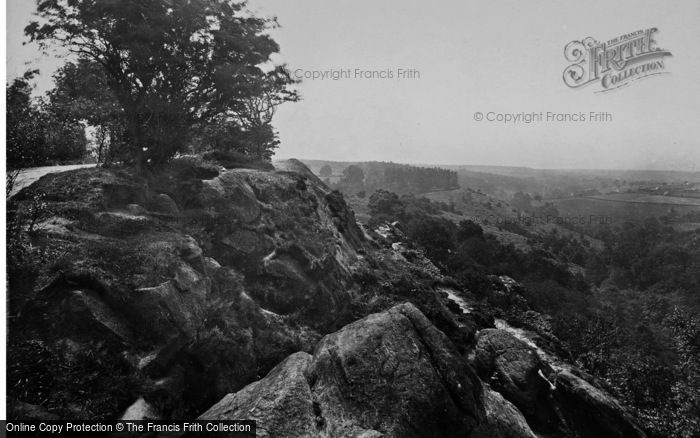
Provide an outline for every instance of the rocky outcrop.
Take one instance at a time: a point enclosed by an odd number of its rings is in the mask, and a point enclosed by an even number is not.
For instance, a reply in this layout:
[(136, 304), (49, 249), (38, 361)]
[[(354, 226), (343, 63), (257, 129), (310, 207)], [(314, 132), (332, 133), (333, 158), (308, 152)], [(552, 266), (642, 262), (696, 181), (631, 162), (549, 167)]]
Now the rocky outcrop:
[(627, 438), (646, 437), (645, 433), (638, 427), (632, 417), (620, 403), (606, 392), (568, 370), (563, 370), (557, 373), (555, 382), (556, 386), (555, 398), (566, 421), (582, 437), (596, 437)]
[(305, 375), (312, 360), (312, 355), (302, 352), (291, 355), (270, 371), (264, 379), (251, 384), (234, 394), (229, 394), (199, 417), (208, 420), (248, 419), (257, 421), (257, 437), (308, 437), (316, 435), (323, 420), (316, 416), (312, 393)]
[[(354, 270), (362, 263), (356, 252), (364, 243), (351, 211), (299, 163), (288, 163), (276, 171), (241, 169), (225, 171), (197, 162), (175, 162), (164, 173), (147, 178), (119, 169), (85, 169), (46, 176), (11, 199), (11, 218), (17, 222), (32, 221), (35, 229), (27, 235), (26, 249), (10, 281), (11, 342), (14, 353), (9, 378), (22, 383), (16, 397), (27, 403), (44, 403), (50, 410), (68, 418), (116, 418), (141, 397), (162, 417), (189, 415), (266, 373), (276, 364), (293, 351), (312, 349), (322, 333), (327, 333), (354, 319), (351, 310)], [(61, 373), (47, 365), (31, 367), (22, 351), (33, 350), (67, 366)], [(78, 388), (66, 382), (88, 372), (113, 374), (112, 380), (95, 378), (95, 388)], [(54, 382), (45, 390), (37, 391), (44, 380)]]
[(499, 393), (489, 388), (485, 383), (483, 386), (483, 402), (486, 413), (486, 422), (480, 425), (474, 432), (472, 438), (536, 438), (536, 436), (519, 410)]
[(512, 403), (540, 430), (549, 430), (556, 421), (554, 413), (549, 400), (551, 396), (551, 387), (545, 376), (552, 373), (551, 368), (542, 361), (535, 350), (506, 331), (495, 329), (486, 329), (479, 332), (476, 348), (475, 363), (480, 376)]
[[(302, 164), (294, 159), (268, 167), (223, 169), (197, 159), (182, 158), (157, 175), (142, 177), (124, 169), (93, 168), (48, 175), (10, 199), (8, 222), (22, 236), (10, 245), (8, 368), (9, 411), (14, 419), (196, 418), (256, 418), (261, 436), (421, 437), (432, 436), (532, 437), (532, 432), (548, 436), (642, 436), (621, 405), (579, 373), (555, 373), (529, 345), (494, 327), (492, 314), (419, 252), (398, 241), (362, 231), (341, 195), (330, 190)], [(500, 279), (505, 299), (512, 295), (512, 283)], [(463, 304), (450, 304), (457, 295), (464, 298)], [(472, 360), (486, 386), (471, 369)]]
[[(12, 362), (9, 377), (15, 384), (12, 395), (22, 402), (47, 406), (49, 411), (67, 418), (117, 418), (141, 398), (159, 417), (186, 418), (266, 374), (285, 357), (296, 351), (311, 351), (322, 336), (368, 314), (384, 310), (399, 302), (412, 301), (454, 341), (468, 337), (434, 290), (434, 275), (403, 258), (383, 257), (390, 252), (367, 240), (341, 195), (330, 190), (301, 163), (294, 160), (276, 163), (276, 170), (244, 169), (225, 170), (194, 159), (180, 159), (158, 174), (142, 178), (126, 169), (89, 168), (46, 176), (13, 197), (9, 205), (10, 219), (26, 229), (31, 220), (33, 231), (26, 234), (10, 276), (10, 337)], [(90, 381), (74, 384), (83, 375), (93, 376)], [(50, 358), (31, 365), (32, 357)], [(65, 363), (60, 370), (51, 364)]]
[[(603, 390), (586, 380), (585, 375), (572, 366), (559, 363), (553, 369), (547, 361), (555, 358), (549, 355), (541, 357), (537, 350), (504, 329), (486, 329), (479, 332), (475, 349), (474, 362), (480, 377), (489, 383), (500, 395), (486, 393), (484, 399), (490, 429), (485, 426), (481, 430), (489, 430), (496, 436), (525, 436), (518, 414), (522, 413), (527, 425), (538, 434), (560, 436), (573, 436), (589, 438), (602, 437), (645, 437), (644, 433), (635, 423), (634, 419), (618, 401)], [(505, 400), (499, 400), (501, 394)]]
[(322, 436), (345, 437), (372, 436), (401, 437), (449, 437), (466, 436), (484, 421), (479, 380), (458, 355), (445, 335), (434, 327), (414, 305), (402, 304), (382, 313), (370, 315), (322, 339), (312, 357), (303, 353), (293, 354), (261, 380), (250, 385), (237, 393), (228, 395), (199, 418), (206, 419), (256, 419), (262, 428), (260, 436)]

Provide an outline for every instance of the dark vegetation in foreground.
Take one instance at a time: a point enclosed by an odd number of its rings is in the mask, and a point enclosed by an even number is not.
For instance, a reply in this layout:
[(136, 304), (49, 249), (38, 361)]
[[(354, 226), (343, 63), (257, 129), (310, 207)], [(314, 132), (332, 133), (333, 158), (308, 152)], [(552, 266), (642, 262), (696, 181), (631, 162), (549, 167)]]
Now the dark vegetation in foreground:
[[(610, 391), (636, 410), (650, 436), (697, 436), (700, 432), (700, 317), (700, 231), (680, 232), (656, 219), (648, 219), (645, 223), (593, 228), (566, 235), (553, 231), (548, 234), (529, 233), (522, 228), (518, 231), (528, 236), (530, 249), (526, 252), (501, 243), (475, 223), (467, 220), (456, 223), (443, 217), (442, 213), (449, 210), (446, 205), (411, 196), (400, 196), (381, 189), (370, 196), (370, 226), (398, 220), (412, 243), (419, 248), (443, 271), (494, 308), (496, 312), (513, 324), (536, 332), (555, 345), (561, 355), (606, 382)], [(503, 296), (490, 293), (493, 274), (510, 276), (523, 285), (518, 295)], [(604, 242), (604, 249), (596, 250), (579, 237), (584, 232)]]

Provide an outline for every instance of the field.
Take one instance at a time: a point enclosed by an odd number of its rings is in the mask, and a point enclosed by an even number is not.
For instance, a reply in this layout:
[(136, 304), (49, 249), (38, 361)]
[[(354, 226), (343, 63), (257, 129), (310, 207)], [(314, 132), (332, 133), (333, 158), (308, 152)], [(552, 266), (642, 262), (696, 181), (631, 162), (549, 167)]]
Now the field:
[(642, 221), (647, 218), (668, 215), (674, 212), (682, 215), (688, 212), (700, 212), (700, 199), (632, 193), (630, 194), (615, 194), (586, 197), (575, 197), (552, 200), (562, 216), (593, 216), (603, 218), (610, 218), (613, 223), (628, 221), (634, 222)]
[(591, 196), (591, 198), (603, 201), (636, 203), (651, 204), (661, 204), (673, 206), (682, 205), (700, 207), (700, 198), (696, 197), (670, 196), (641, 193), (615, 193), (605, 195)]

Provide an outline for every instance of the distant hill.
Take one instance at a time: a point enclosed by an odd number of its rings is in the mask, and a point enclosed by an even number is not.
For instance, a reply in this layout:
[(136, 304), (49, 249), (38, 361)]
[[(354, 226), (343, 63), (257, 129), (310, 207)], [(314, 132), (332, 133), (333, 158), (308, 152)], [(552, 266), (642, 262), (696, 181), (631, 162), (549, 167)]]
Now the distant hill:
[(388, 162), (339, 162), (316, 160), (308, 160), (303, 162), (330, 186), (348, 194), (355, 194), (361, 192), (373, 192), (379, 189), (384, 189), (400, 194), (418, 194), (443, 190), (452, 190), (458, 188), (458, 175), (456, 171), (438, 167), (424, 167)]
[[(349, 195), (348, 200), (362, 219), (366, 217), (366, 200), (376, 189), (385, 189), (400, 194), (414, 194), (447, 204), (453, 209), (473, 218), (493, 234), (504, 233), (494, 224), (485, 223), (486, 219), (502, 218), (518, 223), (520, 215), (542, 217), (551, 216), (551, 221), (585, 217), (591, 225), (600, 222), (605, 226), (627, 222), (641, 222), (651, 217), (664, 218), (675, 227), (696, 228), (700, 214), (700, 172), (645, 170), (536, 169), (523, 167), (464, 165), (445, 165), (435, 169), (449, 171), (450, 179), (456, 175), (458, 188), (451, 187), (453, 180), (429, 182), (427, 186), (410, 180), (410, 175), (406, 174), (401, 184), (385, 177), (397, 169), (428, 169), (432, 168), (393, 163), (369, 162), (338, 162), (306, 159), (305, 163), (318, 175), (323, 166), (332, 168), (331, 177), (322, 178), (325, 182)], [(343, 184), (343, 172), (352, 165), (363, 169), (364, 179), (362, 186)], [(545, 229), (557, 228), (561, 232), (561, 227), (549, 223)], [(524, 203), (516, 202), (514, 198), (531, 199)], [(532, 231), (541, 227), (525, 226)], [(507, 235), (508, 240), (516, 236)]]
[(535, 169), (522, 167), (455, 165), (445, 165), (444, 168), (457, 171), (460, 185), (480, 189), (489, 193), (496, 194), (500, 191), (511, 193), (519, 191), (531, 193), (539, 193), (547, 198), (557, 198), (593, 189), (600, 190), (605, 190), (630, 186), (651, 186), (657, 184), (688, 184), (700, 187), (700, 172), (644, 170), (544, 169)]

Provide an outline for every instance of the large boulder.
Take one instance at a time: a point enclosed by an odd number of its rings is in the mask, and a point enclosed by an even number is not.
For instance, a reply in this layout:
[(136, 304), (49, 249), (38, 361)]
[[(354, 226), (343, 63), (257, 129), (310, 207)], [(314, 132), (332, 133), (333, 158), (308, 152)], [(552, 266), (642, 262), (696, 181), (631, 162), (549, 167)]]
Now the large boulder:
[(257, 424), (257, 437), (287, 437), (291, 438), (312, 436), (318, 432), (312, 394), (304, 374), (313, 359), (308, 353), (299, 352), (290, 356), (270, 371), (266, 377), (245, 387), (237, 393), (228, 395), (200, 416), (200, 419), (212, 420), (245, 419), (255, 420)]
[(483, 384), (483, 401), (486, 413), (486, 422), (478, 427), (473, 433), (472, 438), (537, 438), (520, 411), (500, 394)]
[(542, 361), (534, 349), (505, 330), (493, 329), (486, 329), (479, 332), (475, 352), (475, 364), (480, 377), (487, 382), (507, 399), (514, 404), (537, 429), (544, 430), (552, 430), (557, 422), (556, 416), (551, 406), (551, 386), (545, 376), (551, 375), (552, 371), (550, 367)]
[(555, 398), (565, 419), (580, 437), (587, 438), (603, 437), (618, 438), (641, 438), (647, 435), (637, 426), (633, 418), (617, 400), (604, 391), (568, 370), (558, 371), (555, 382), (556, 386)]
[(150, 210), (154, 212), (173, 216), (178, 215), (180, 211), (177, 205), (173, 199), (169, 195), (165, 194), (159, 194), (152, 197), (147, 204)]
[(402, 304), (382, 313), (368, 316), (324, 338), (316, 348), (310, 378), (313, 390), (329, 428), (337, 433), (345, 433), (353, 428), (344, 426), (347, 422), (383, 432), (389, 436), (458, 436), (475, 427), (482, 417), (479, 405), (480, 386), (477, 378), (456, 353), (452, 345), (443, 333), (436, 329), (416, 307), (410, 304)]
[[(490, 385), (517, 408), (524, 416), (532, 430), (541, 435), (560, 435), (586, 438), (605, 437), (617, 438), (628, 437), (645, 437), (644, 433), (636, 424), (634, 419), (616, 399), (594, 384), (594, 380), (574, 367), (559, 363), (553, 369), (538, 354), (534, 348), (505, 330), (487, 329), (479, 332), (474, 359), (476, 368), (481, 378), (488, 381)], [(505, 405), (497, 400), (498, 395), (485, 393), (484, 400), (487, 412), (488, 424), (497, 423), (492, 429), (482, 428), (491, 431), (489, 436), (519, 436), (517, 416)], [(554, 360), (550, 355), (547, 360)]]
[(293, 355), (277, 367), (264, 379), (226, 397), (202, 415), (201, 419), (258, 419), (265, 428), (264, 436), (325, 436), (344, 437), (375, 436), (398, 437), (463, 437), (485, 420), (480, 401), (481, 387), (478, 379), (457, 353), (445, 335), (434, 327), (416, 307), (410, 304), (401, 304), (379, 314), (372, 314), (323, 338), (317, 347), (312, 358), (302, 354)]

